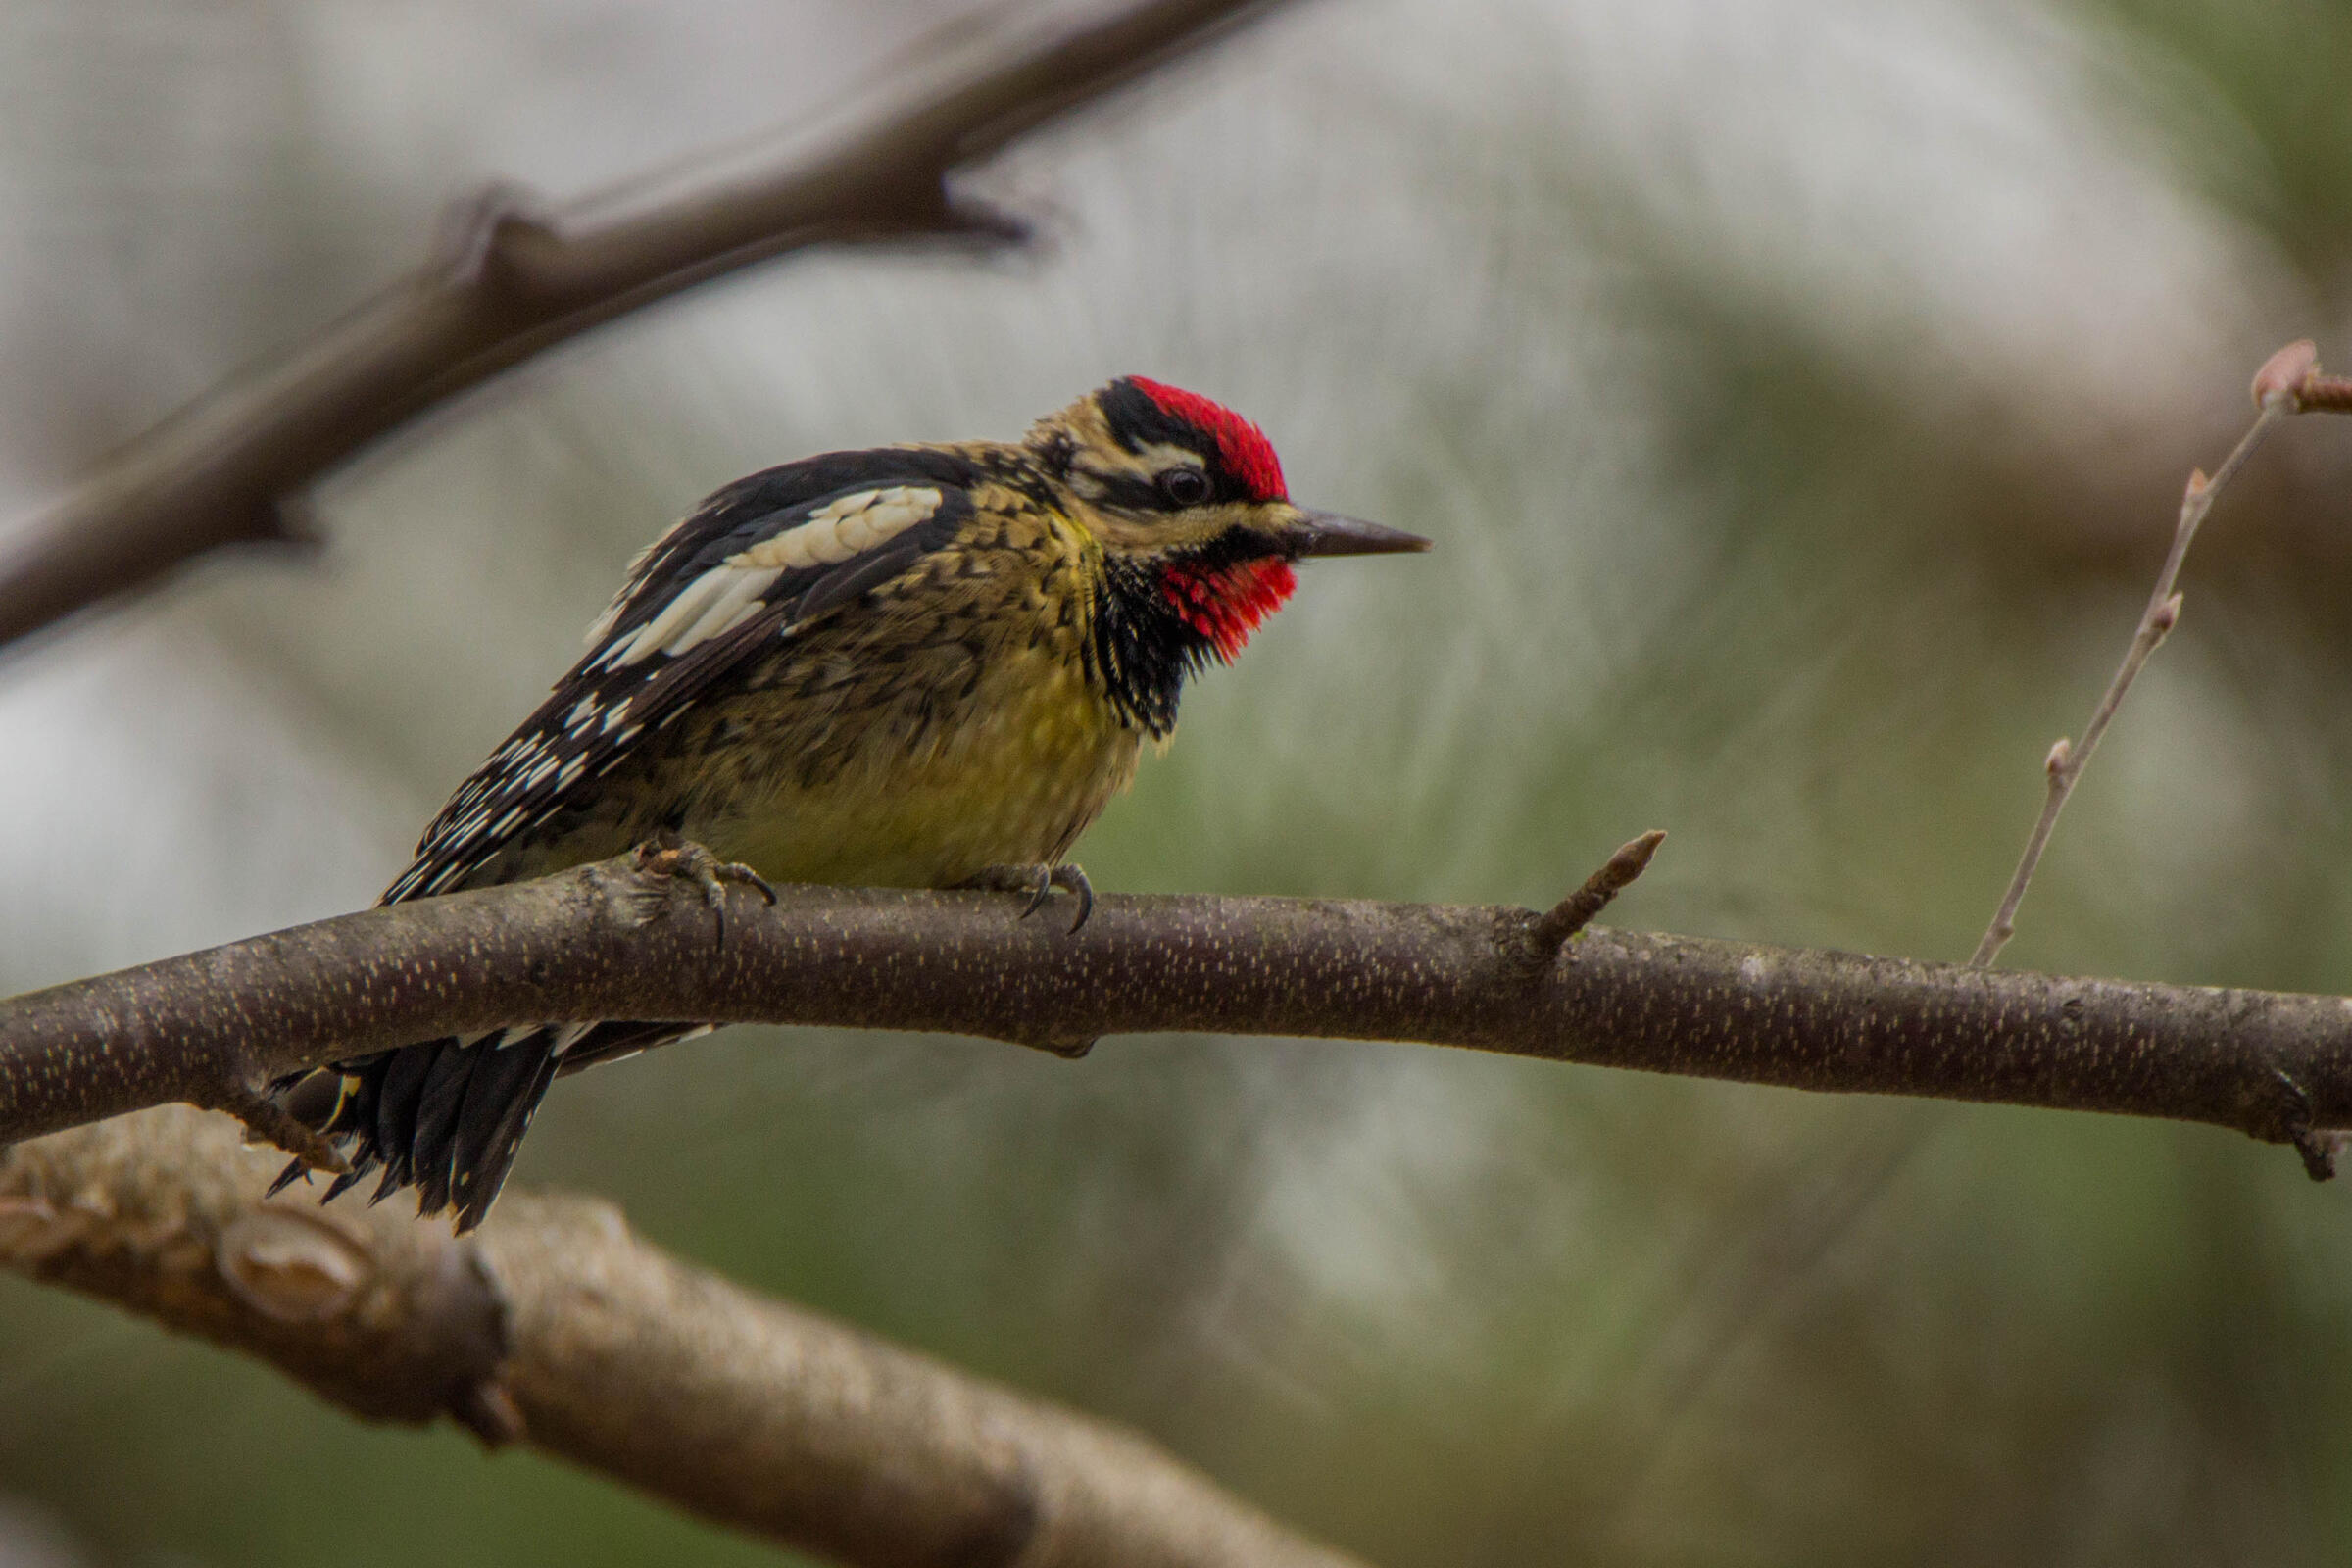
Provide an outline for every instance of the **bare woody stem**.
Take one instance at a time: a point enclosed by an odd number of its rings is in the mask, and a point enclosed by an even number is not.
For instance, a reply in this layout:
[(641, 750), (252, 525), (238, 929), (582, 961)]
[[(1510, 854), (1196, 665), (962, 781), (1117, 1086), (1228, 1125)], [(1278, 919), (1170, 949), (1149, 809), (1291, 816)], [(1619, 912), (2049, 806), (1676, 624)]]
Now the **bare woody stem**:
[(368, 1419), (423, 1423), (446, 1413), (491, 1443), (521, 1442), (721, 1522), (860, 1568), (1360, 1568), (1352, 1559), (1295, 1537), (1137, 1435), (1015, 1393), (689, 1267), (636, 1237), (610, 1205), (552, 1195), (511, 1193), (483, 1230), (464, 1239), (386, 1207), (261, 1200), (277, 1159), (243, 1147), (232, 1124), (181, 1108), (164, 1108), (0, 1151), (0, 1266), (93, 1296), (268, 1362)]
[(2045, 802), (2001, 902), (1969, 962), (1976, 967), (1991, 966), (2015, 932), (2015, 919), (2067, 801), (2140, 671), (2178, 622), (2182, 603), (2177, 585), (2188, 549), (2220, 494), (2235, 479), (2273, 431), (2290, 416), (2306, 411), (2352, 412), (2352, 380), (2319, 373), (2316, 348), (2306, 340), (2278, 351), (2255, 377), (2252, 392), (2259, 412), (2253, 423), (2211, 478), (2193, 469), (2183, 495), (2171, 547), (2126, 655), (2078, 740), (2058, 739), (2045, 759)]
[(453, 207), (430, 266), (269, 366), (217, 390), (132, 442), (51, 515), (26, 529), (0, 566), (0, 646), (87, 606), (137, 588), (202, 553), (232, 544), (302, 542), (299, 501), (319, 477), (430, 408), (587, 329), (718, 276), (815, 245), (927, 239), (999, 244), (1023, 237), (1019, 220), (953, 196), (948, 179), (1031, 129), (1270, 10), (1274, 0), (1150, 0), (1009, 60), (880, 109), (810, 156), (714, 188), (692, 189), (654, 205), (566, 227), (503, 187)]
[(1525, 956), (1530, 965), (1540, 970), (1551, 963), (1566, 944), (1592, 922), (1618, 895), (1640, 878), (1668, 835), (1662, 830), (1650, 830), (1621, 847), (1573, 893), (1535, 922), (1527, 932)]
[(531, 882), (373, 909), (0, 1003), (0, 1142), (174, 1101), (236, 1107), (270, 1078), (377, 1048), (545, 1018), (648, 1017), (952, 1031), (1045, 1043), (1124, 1033), (1192, 1031), (1426, 1042), (1529, 1056), (1799, 1088), (1995, 1102), (2199, 1121), (2296, 1146), (2324, 1168), (2315, 1129), (2352, 1126), (2352, 1008), (2337, 999), (2059, 977), (1595, 928), (1540, 972), (1529, 972), (1524, 937), (1540, 916), (1518, 908), (1203, 897), (1105, 897), (1076, 935), (1017, 917), (1018, 898), (793, 886), (771, 911), (738, 891), (721, 945), (702, 896), (622, 858)]

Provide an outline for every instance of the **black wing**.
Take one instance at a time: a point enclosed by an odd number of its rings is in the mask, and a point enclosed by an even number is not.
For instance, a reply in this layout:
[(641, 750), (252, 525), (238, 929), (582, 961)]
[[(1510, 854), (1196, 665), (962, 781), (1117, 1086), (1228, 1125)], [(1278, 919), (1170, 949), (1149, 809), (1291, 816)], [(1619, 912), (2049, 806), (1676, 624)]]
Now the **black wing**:
[(950, 452), (904, 447), (830, 454), (757, 473), (720, 489), (640, 555), (611, 607), (589, 632), (590, 652), (554, 688), (548, 700), (463, 784), (421, 836), (414, 864), (383, 894), (385, 904), (447, 891), (620, 761), (641, 735), (674, 721), (724, 673), (824, 612), (897, 576), (953, 538), (972, 512), (968, 489), (981, 475), (973, 462)]

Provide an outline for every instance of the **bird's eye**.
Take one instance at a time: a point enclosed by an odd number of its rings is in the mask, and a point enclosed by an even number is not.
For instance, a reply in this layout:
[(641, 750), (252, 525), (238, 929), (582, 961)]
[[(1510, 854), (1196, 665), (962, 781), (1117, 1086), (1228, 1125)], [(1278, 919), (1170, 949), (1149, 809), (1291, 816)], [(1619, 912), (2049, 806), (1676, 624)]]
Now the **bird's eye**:
[(1200, 469), (1188, 466), (1177, 466), (1165, 470), (1157, 478), (1157, 488), (1167, 501), (1176, 507), (1191, 507), (1199, 505), (1209, 499), (1212, 487), (1207, 475)]

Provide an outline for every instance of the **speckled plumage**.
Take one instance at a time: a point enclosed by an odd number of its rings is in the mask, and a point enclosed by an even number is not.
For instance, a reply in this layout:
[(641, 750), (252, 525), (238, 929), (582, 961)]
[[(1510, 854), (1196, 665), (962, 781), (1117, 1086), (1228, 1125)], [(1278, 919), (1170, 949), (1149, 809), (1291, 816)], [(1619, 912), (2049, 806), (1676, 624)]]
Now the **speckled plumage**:
[[(1199, 396), (1134, 378), (1115, 382), (1034, 426), (1025, 441), (836, 453), (768, 470), (723, 488), (641, 555), (574, 669), (443, 808), (385, 902), (546, 874), (674, 832), (773, 881), (952, 886), (1003, 865), (1053, 866), (1134, 774), (1142, 743), (1170, 737), (1183, 679), (1203, 662), (1227, 659), (1290, 591), (1295, 556), (1421, 548), (1422, 540), (1296, 509), (1285, 497), (1279, 462), (1254, 426)], [(456, 1202), (464, 1229), (487, 1212), (535, 1106), (560, 1068), (610, 1057), (681, 1033), (681, 1025), (620, 1021), (516, 1026), (492, 1037), (425, 1042), (346, 1064), (329, 1133), (351, 1151), (355, 1179), (382, 1165), (378, 1197), (413, 1182), (427, 1214)]]
[(1102, 549), (1072, 516), (1051, 511), (1019, 487), (988, 479), (972, 487), (973, 516), (956, 538), (901, 575), (765, 650), (671, 724), (642, 740), (593, 796), (538, 824), (472, 874), (467, 884), (534, 875), (622, 851), (667, 828), (776, 880), (916, 886), (961, 883), (992, 864), (1056, 861), (1135, 771), (1142, 728), (1124, 715), (1088, 667)]

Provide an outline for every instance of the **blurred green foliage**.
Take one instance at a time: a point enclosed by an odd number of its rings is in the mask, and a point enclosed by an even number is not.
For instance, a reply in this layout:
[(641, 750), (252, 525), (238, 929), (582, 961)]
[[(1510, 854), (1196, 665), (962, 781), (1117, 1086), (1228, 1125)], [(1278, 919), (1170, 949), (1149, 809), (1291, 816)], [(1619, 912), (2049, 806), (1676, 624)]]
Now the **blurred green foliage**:
[[(831, 446), (999, 433), (1126, 369), (1200, 385), (1268, 424), (1301, 498), (1436, 534), (1426, 561), (1321, 565), (1240, 663), (1195, 689), (1180, 741), (1082, 847), (1097, 885), (1545, 902), (1643, 827), (1674, 835), (1615, 919), (1665, 928), (1957, 958), (1972, 948), (2037, 804), (2041, 753), (2080, 722), (2130, 634), (2186, 468), (2225, 450), (2253, 366), (2291, 335), (2344, 355), (2352, 115), (2341, 6), (2180, 0), (2034, 6), (1307, 5), (1111, 109), (1017, 150), (990, 184), (1053, 215), (1051, 244), (1025, 260), (862, 254), (791, 265), (630, 321), (459, 408), (327, 487), (328, 550), (303, 563), (225, 562), (0, 667), (1, 987), (25, 986), (365, 903), (446, 789), (536, 701), (634, 547), (703, 491), (747, 468)], [(1152, 1433), (1272, 1511), (1390, 1565), (2328, 1562), (2351, 1526), (2352, 1261), (2342, 1203), (2282, 1154), (2201, 1129), (1776, 1093), (1335, 1042), (1112, 1040), (1079, 1066), (970, 1041), (742, 1030), (567, 1082), (534, 1131), (521, 1178), (609, 1194), (664, 1246), (734, 1277)], [(824, 60), (871, 66), (923, 9), (369, 8), (0, 4), (0, 483), (24, 511), (106, 445), (398, 271), (452, 183), (499, 172), (568, 193), (795, 114)], [(2070, 809), (2010, 962), (2176, 980), (2352, 991), (2345, 433), (2294, 426), (2216, 517), (2187, 576), (2188, 611)], [(24, 1282), (0, 1280), (0, 1557), (32, 1559), (140, 1564), (760, 1562), (776, 1554), (524, 1453), (485, 1459), (461, 1436), (362, 1429), (266, 1372)]]

